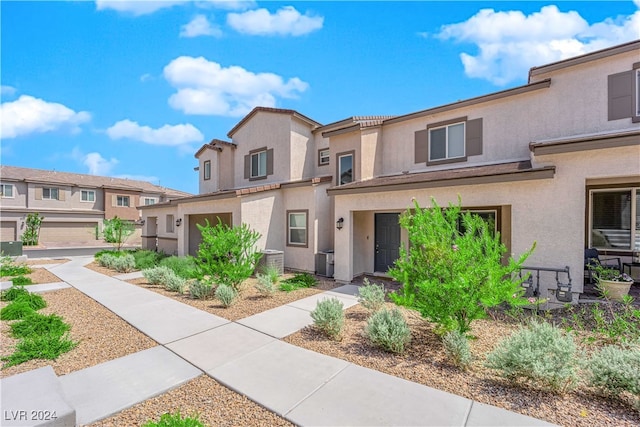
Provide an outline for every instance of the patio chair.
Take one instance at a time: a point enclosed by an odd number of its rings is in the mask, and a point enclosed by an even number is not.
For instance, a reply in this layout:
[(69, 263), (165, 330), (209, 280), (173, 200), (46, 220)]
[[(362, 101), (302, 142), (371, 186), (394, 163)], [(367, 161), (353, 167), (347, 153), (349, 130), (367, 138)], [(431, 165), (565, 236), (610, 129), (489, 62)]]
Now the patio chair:
[(592, 268), (599, 265), (605, 268), (615, 270), (622, 272), (621, 257), (600, 257), (598, 249), (592, 248), (586, 248), (584, 254), (584, 263), (585, 279), (587, 279), (590, 284), (594, 284), (594, 276)]

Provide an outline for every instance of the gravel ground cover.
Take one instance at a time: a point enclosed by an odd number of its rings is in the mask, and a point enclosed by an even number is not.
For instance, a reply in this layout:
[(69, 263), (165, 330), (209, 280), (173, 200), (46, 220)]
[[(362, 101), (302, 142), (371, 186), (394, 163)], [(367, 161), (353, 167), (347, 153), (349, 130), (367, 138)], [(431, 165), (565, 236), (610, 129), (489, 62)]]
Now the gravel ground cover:
[(470, 343), (475, 361), (467, 372), (460, 371), (448, 361), (440, 340), (434, 332), (433, 325), (423, 320), (414, 312), (403, 310), (412, 331), (412, 341), (403, 355), (395, 355), (373, 347), (363, 333), (368, 313), (359, 305), (346, 310), (345, 330), (341, 341), (330, 341), (314, 327), (310, 326), (285, 338), (287, 342), (314, 351), (349, 361), (355, 364), (369, 368), (481, 402), (565, 426), (640, 426), (640, 414), (633, 409), (630, 402), (600, 396), (585, 386), (562, 396), (532, 388), (512, 386), (483, 366), (485, 355), (493, 349), (497, 341), (516, 330), (517, 325), (505, 321), (485, 320), (474, 322), (472, 334), (476, 336)]
[(139, 426), (151, 419), (158, 420), (162, 414), (169, 412), (174, 413), (179, 410), (182, 415), (192, 415), (197, 413), (204, 424), (210, 426), (293, 426), (288, 421), (269, 411), (245, 397), (228, 389), (206, 375), (203, 375), (173, 390), (138, 404), (111, 417), (92, 424), (90, 426), (110, 427)]
[[(62, 280), (54, 274), (48, 270), (44, 268), (36, 268), (30, 273), (23, 276), (28, 277), (33, 281), (33, 284), (40, 284), (61, 282)], [(1, 277), (0, 281), (11, 281), (12, 277)]]
[(124, 274), (105, 267), (100, 266), (96, 261), (92, 261), (92, 262), (84, 266), (84, 267), (105, 275), (108, 276), (112, 277), (117, 275)]
[(28, 265), (35, 265), (56, 264), (62, 264), (70, 261), (69, 259), (63, 258), (55, 259), (57, 258), (37, 258), (33, 259), (28, 259), (25, 263)]
[[(1, 378), (51, 365), (58, 376), (79, 370), (143, 350), (154, 347), (157, 343), (131, 326), (126, 322), (101, 305), (74, 288), (70, 288), (41, 294), (47, 303), (47, 307), (38, 312), (45, 314), (50, 314), (54, 313), (62, 317), (66, 323), (71, 325), (70, 336), (75, 341), (79, 341), (79, 345), (69, 352), (62, 355), (56, 360), (33, 360), (1, 370), (0, 374)], [(10, 336), (9, 322), (2, 320), (0, 327), (2, 342), (0, 356), (7, 356), (12, 353), (16, 340)], [(1, 302), (0, 307), (4, 307), (8, 302)]]

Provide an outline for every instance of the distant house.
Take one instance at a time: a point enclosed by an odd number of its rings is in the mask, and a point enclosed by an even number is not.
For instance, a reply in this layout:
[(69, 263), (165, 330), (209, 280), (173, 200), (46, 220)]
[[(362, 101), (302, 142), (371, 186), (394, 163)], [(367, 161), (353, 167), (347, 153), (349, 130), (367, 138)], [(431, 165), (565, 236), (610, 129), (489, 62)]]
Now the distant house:
[[(190, 194), (159, 186), (143, 181), (26, 168), (2, 165), (0, 169), (1, 200), (1, 241), (19, 241), (25, 227), (26, 214), (37, 212), (44, 217), (40, 233), (40, 242), (45, 243), (65, 242), (76, 243), (86, 243), (96, 240), (96, 226), (101, 232), (104, 219), (121, 218), (137, 222), (141, 217), (138, 206), (164, 202), (173, 198), (183, 197)], [(140, 243), (139, 232), (130, 241)]]
[[(195, 253), (199, 239), (196, 223), (221, 221), (230, 224), (245, 223), (262, 234), (258, 247), (283, 251), (286, 268), (317, 272), (317, 255), (327, 250), (335, 250), (334, 279), (347, 283), (362, 274), (384, 274), (398, 257), (400, 245), (409, 241), (397, 218), (416, 200), (425, 207), (433, 196), (442, 206), (462, 200), (463, 208), (477, 213), (492, 223), (510, 253), (519, 255), (537, 241), (537, 248), (526, 264), (559, 269), (570, 267), (573, 294), (582, 293), (583, 249), (591, 246), (629, 261), (633, 249), (640, 250), (640, 40), (531, 69), (527, 85), (395, 117), (353, 117), (325, 126), (295, 111), (257, 107), (228, 132), (229, 141), (214, 140), (197, 150), (200, 195), (141, 208), (146, 221), (142, 243), (172, 253)], [(555, 279), (551, 278), (540, 288), (540, 297), (554, 299)]]

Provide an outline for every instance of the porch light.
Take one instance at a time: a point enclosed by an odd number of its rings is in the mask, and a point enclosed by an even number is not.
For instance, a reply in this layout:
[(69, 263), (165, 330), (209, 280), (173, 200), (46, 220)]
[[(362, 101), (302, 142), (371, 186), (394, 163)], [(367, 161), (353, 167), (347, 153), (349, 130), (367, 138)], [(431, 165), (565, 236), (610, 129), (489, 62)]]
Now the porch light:
[(175, 223), (176, 226), (180, 226), (182, 222), (182, 218), (178, 218)]
[(341, 230), (343, 227), (344, 220), (342, 217), (338, 219), (336, 223), (336, 228), (339, 230)]

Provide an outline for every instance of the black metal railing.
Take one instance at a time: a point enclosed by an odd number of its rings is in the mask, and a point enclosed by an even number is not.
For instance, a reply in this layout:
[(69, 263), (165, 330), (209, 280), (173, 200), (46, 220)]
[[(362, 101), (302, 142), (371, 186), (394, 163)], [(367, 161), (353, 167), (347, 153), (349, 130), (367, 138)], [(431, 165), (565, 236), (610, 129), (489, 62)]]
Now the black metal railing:
[(531, 297), (538, 298), (540, 295), (541, 272), (548, 272), (555, 273), (555, 295), (557, 300), (563, 302), (572, 302), (572, 282), (569, 265), (563, 268), (540, 267), (532, 266), (522, 266), (519, 275), (520, 279), (525, 278), (521, 285), (525, 290), (524, 297), (530, 298)]

